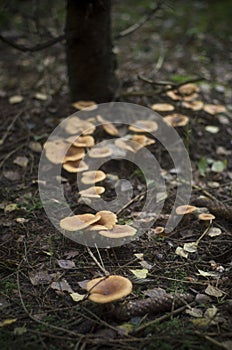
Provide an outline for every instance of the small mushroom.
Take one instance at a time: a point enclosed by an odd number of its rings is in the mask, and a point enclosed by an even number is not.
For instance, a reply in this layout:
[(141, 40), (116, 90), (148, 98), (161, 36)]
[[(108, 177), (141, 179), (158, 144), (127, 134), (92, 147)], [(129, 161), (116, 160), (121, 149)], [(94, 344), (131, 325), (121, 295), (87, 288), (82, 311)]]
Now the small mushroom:
[(176, 108), (172, 105), (167, 103), (155, 103), (157, 104), (153, 104), (151, 107), (151, 109), (156, 111), (159, 112), (165, 112), (172, 111)]
[(96, 278), (88, 282), (86, 288), (89, 293), (89, 300), (94, 302), (103, 304), (113, 302), (120, 299), (125, 297), (132, 292), (132, 284), (129, 279), (122, 276), (116, 275), (110, 275), (112, 276)]
[(84, 172), (82, 176), (81, 181), (84, 184), (94, 184), (103, 180), (106, 178), (106, 174), (103, 171), (99, 170), (89, 171)]
[(144, 146), (142, 146), (137, 142), (131, 140), (126, 138), (119, 138), (115, 140), (115, 145), (120, 148), (124, 150), (129, 151), (135, 153), (140, 149)]
[(76, 102), (75, 102), (71, 105), (75, 108), (81, 110), (85, 109), (89, 111), (94, 110), (98, 107), (97, 106), (96, 102), (92, 101), (85, 101), (81, 100)]
[(51, 162), (55, 164), (61, 164), (66, 153), (69, 143), (64, 139), (57, 139), (55, 140), (47, 141), (44, 145), (45, 154), (47, 159)]
[(186, 83), (188, 84), (181, 85), (178, 89), (179, 94), (184, 95), (191, 95), (199, 92), (199, 88), (196, 84), (190, 83)]
[(85, 155), (85, 149), (80, 147), (75, 147), (71, 145), (68, 150), (63, 160), (64, 163), (68, 161), (72, 161), (81, 160)]
[(93, 147), (95, 143), (93, 137), (89, 135), (84, 135), (86, 136), (71, 136), (66, 140), (69, 142), (74, 146), (77, 147), (87, 147), (85, 148)]
[(197, 209), (197, 207), (190, 205), (180, 205), (182, 206), (178, 206), (176, 209), (176, 214), (179, 215), (187, 215), (196, 211)]
[(100, 220), (98, 222), (99, 225), (102, 225), (108, 229), (112, 229), (116, 224), (117, 220), (117, 216), (113, 212), (105, 210), (95, 213), (98, 215), (100, 215)]
[(103, 236), (110, 238), (122, 238), (135, 235), (137, 231), (136, 229), (128, 225), (115, 225), (111, 230), (103, 231), (99, 231), (98, 233)]
[(219, 113), (225, 113), (227, 110), (225, 106), (223, 105), (206, 104), (205, 104), (203, 108), (205, 112), (206, 112), (212, 115), (215, 115)]
[(155, 234), (159, 235), (163, 233), (164, 231), (164, 227), (162, 226), (158, 226), (154, 228), (153, 231)]
[(209, 213), (202, 213), (198, 215), (198, 219), (202, 221), (211, 222), (215, 219), (215, 216), (213, 214)]
[(88, 214), (80, 214), (82, 215), (77, 215), (66, 217), (60, 221), (60, 227), (65, 230), (70, 231), (76, 231), (81, 230), (86, 228), (92, 224), (96, 222), (100, 219), (100, 215)]
[(100, 122), (102, 126), (106, 133), (109, 133), (107, 134), (114, 136), (118, 136), (119, 134), (119, 130), (118, 132), (117, 128), (113, 125), (114, 124), (104, 119), (102, 116), (99, 115), (95, 118), (97, 118), (98, 122)]
[(90, 150), (89, 149), (88, 155), (93, 158), (104, 158), (111, 155), (112, 154), (112, 150), (110, 148), (106, 147), (95, 147)]
[(129, 128), (130, 131), (141, 133), (148, 132), (153, 132), (157, 130), (158, 129), (158, 125), (155, 121), (147, 120), (139, 120), (135, 122), (134, 121), (133, 125), (130, 125)]
[(196, 101), (188, 101), (190, 102), (184, 101), (182, 102), (182, 106), (185, 108), (190, 109), (196, 111), (202, 110), (202, 109), (204, 105), (204, 103), (203, 102), (199, 100), (194, 100)]
[(88, 170), (88, 165), (82, 160), (78, 160), (74, 161), (67, 161), (64, 163), (63, 164), (63, 169), (70, 173), (76, 173)]
[(138, 135), (136, 134), (132, 136), (131, 140), (136, 142), (140, 144), (143, 147), (148, 146), (155, 143), (155, 140), (150, 138), (145, 135)]
[(81, 197), (90, 198), (100, 198), (100, 195), (105, 192), (105, 188), (101, 186), (94, 186), (90, 187), (84, 190), (79, 191), (79, 193)]
[(169, 115), (164, 117), (163, 120), (169, 125), (173, 127), (178, 127), (187, 125), (189, 121), (189, 118), (187, 116), (180, 114), (174, 113), (176, 114)]
[(73, 135), (74, 134), (79, 134), (88, 135), (93, 133), (96, 127), (95, 126), (95, 125), (87, 121), (81, 119), (75, 116), (73, 116), (64, 121), (64, 125), (63, 123), (66, 132)]

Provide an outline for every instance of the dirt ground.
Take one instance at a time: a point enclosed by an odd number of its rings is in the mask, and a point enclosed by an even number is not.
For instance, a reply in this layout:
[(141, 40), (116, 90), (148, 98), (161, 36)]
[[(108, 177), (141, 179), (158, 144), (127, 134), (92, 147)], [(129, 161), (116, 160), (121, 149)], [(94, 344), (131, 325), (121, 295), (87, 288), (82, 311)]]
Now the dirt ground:
[[(164, 170), (168, 193), (162, 213), (149, 231), (126, 245), (108, 249), (90, 249), (66, 238), (52, 225), (43, 208), (38, 189), (38, 167), (42, 147), (50, 134), (60, 121), (76, 111), (69, 101), (65, 62), (65, 50), (62, 42), (38, 52), (21, 52), (5, 44), (0, 46), (0, 97), (1, 105), (0, 146), (0, 328), (0, 348), (4, 350), (23, 349), (141, 349), (232, 349), (232, 299), (231, 288), (232, 266), (232, 100), (232, 35), (228, 19), (227, 1), (222, 2), (224, 11), (219, 11), (215, 2), (195, 1), (190, 5), (178, 0), (175, 5), (169, 4), (158, 17), (154, 16), (135, 32), (116, 41), (114, 49), (118, 58), (117, 74), (120, 80), (120, 88), (116, 100), (149, 107), (156, 103), (169, 103), (175, 107), (175, 112), (188, 116), (189, 124), (176, 129), (182, 138), (189, 153), (192, 167), (192, 194), (190, 203), (207, 208), (216, 218), (207, 227), (194, 215), (181, 221), (171, 233), (154, 233), (157, 226), (164, 226), (173, 204), (176, 189), (175, 172), (166, 151), (160, 145), (148, 147), (156, 156)], [(146, 291), (159, 287), (171, 295), (178, 293), (191, 294), (193, 302), (183, 304), (175, 313), (174, 307), (154, 314), (147, 312), (142, 316), (135, 316), (127, 320), (116, 320), (112, 313), (107, 313), (105, 308), (86, 299), (76, 303), (71, 297), (69, 287), (78, 294), (85, 294), (80, 282), (104, 275), (98, 263), (102, 260), (108, 273), (126, 276), (133, 282), (133, 292), (125, 300), (140, 301), (146, 297)], [(115, 1), (112, 13), (114, 34), (136, 22), (151, 8), (153, 2), (131, 1), (121, 2)], [(197, 99), (205, 104), (197, 111), (183, 106), (183, 96), (178, 100), (174, 100), (153, 83), (161, 80), (177, 84), (195, 79), (199, 90)], [(128, 173), (126, 163), (121, 162), (120, 174), (114, 164), (106, 165), (105, 169), (121, 177), (127, 177), (133, 185), (135, 196), (139, 195), (144, 188), (144, 181), (138, 169)], [(14, 30), (9, 25), (5, 33), (21, 44), (28, 45), (34, 38), (30, 31), (22, 36), (22, 15), (14, 14), (13, 20), (20, 24)], [(120, 221), (126, 224), (134, 212), (141, 209), (142, 202), (134, 200), (121, 215)], [(83, 205), (77, 201), (78, 195), (72, 197), (73, 189), (72, 184), (66, 183), (70, 201), (76, 213), (83, 212)], [(217, 113), (207, 110), (206, 106), (212, 104), (222, 109)], [(51, 283), (65, 280), (67, 291)], [(49, 25), (57, 34), (59, 22)], [(207, 201), (199, 204), (199, 196), (205, 196)], [(140, 270), (145, 276), (135, 274), (130, 270)], [(199, 241), (198, 247), (185, 244)], [(25, 1), (23, 11), (28, 10), (28, 5)], [(164, 117), (171, 112), (159, 112)], [(67, 266), (60, 264), (64, 260)]]

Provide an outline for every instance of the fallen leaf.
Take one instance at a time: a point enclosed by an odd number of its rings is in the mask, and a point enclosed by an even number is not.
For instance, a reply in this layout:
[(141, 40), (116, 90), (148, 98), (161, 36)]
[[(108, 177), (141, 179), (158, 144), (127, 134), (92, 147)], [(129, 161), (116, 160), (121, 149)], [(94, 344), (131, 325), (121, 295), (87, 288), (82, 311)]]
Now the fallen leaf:
[(18, 209), (18, 205), (15, 203), (9, 203), (11, 204), (7, 204), (4, 208), (4, 212), (6, 213), (14, 211)]
[(216, 315), (218, 311), (218, 310), (213, 304), (213, 306), (207, 309), (204, 314), (204, 317), (211, 319), (213, 319)]
[(32, 142), (34, 141), (30, 142), (28, 146), (33, 152), (40, 153), (42, 152), (42, 147), (40, 143), (38, 142)]
[(220, 228), (212, 227), (211, 227), (208, 232), (208, 236), (213, 237), (214, 237), (218, 236), (222, 234), (222, 230)]
[(143, 269), (139, 270), (141, 269), (136, 269), (134, 270), (130, 269), (130, 270), (134, 275), (135, 277), (140, 278), (146, 278), (148, 273), (148, 270), (147, 269)]
[(73, 251), (69, 251), (64, 253), (64, 257), (65, 255), (67, 259), (73, 258), (79, 255), (80, 254), (79, 251), (75, 250)]
[(9, 101), (10, 104), (17, 104), (22, 102), (23, 100), (23, 96), (19, 95), (13, 95), (15, 96), (11, 96), (8, 101)]
[(224, 161), (214, 161), (211, 167), (211, 170), (214, 172), (221, 172), (225, 170), (226, 168), (226, 162)]
[(11, 324), (16, 322), (17, 320), (17, 318), (13, 318), (15, 319), (7, 319), (1, 322), (0, 323), (0, 327), (5, 327), (3, 326), (11, 325)]
[(75, 262), (71, 261), (72, 260), (68, 260), (60, 259), (62, 260), (57, 260), (58, 265), (62, 268), (65, 269), (72, 269), (76, 267)]
[(127, 322), (122, 324), (118, 326), (117, 325), (117, 329), (120, 331), (118, 332), (124, 335), (127, 335), (133, 331), (134, 327), (132, 323)]
[(79, 281), (77, 282), (79, 286), (83, 289), (86, 289), (87, 287), (87, 283), (89, 282), (88, 278), (87, 280)]
[(23, 156), (19, 156), (15, 158), (13, 162), (15, 164), (21, 167), (25, 168), (27, 165), (29, 161), (29, 159), (27, 157)]
[(223, 296), (223, 292), (216, 287), (213, 286), (209, 284), (206, 289), (205, 292), (208, 295), (216, 297), (220, 297)]
[(81, 294), (74, 292), (75, 293), (71, 293), (70, 295), (73, 300), (73, 301), (78, 302), (79, 302), (84, 299), (86, 295), (85, 294)]
[(145, 269), (149, 270), (154, 266), (145, 261), (140, 261), (139, 264)]
[(200, 269), (197, 269), (200, 275), (204, 277), (212, 277), (217, 278), (218, 276), (218, 274), (214, 272), (210, 272), (204, 271)]
[(210, 133), (214, 134), (218, 133), (220, 129), (219, 128), (219, 127), (211, 125), (207, 125), (205, 128), (206, 131)]
[(29, 273), (29, 277), (32, 284), (32, 285), (36, 286), (38, 285), (47, 284), (51, 283), (54, 279), (58, 279), (60, 277), (60, 273), (59, 272), (50, 274), (45, 270), (40, 270), (38, 271), (34, 271)]
[(204, 294), (199, 293), (197, 294), (195, 299), (198, 304), (206, 304), (212, 301), (212, 299), (208, 296)]
[(188, 257), (188, 252), (185, 251), (182, 247), (178, 246), (175, 251), (176, 254), (182, 257), (187, 259)]
[(197, 308), (190, 308), (185, 311), (185, 312), (191, 316), (197, 318), (199, 318), (203, 316), (203, 311), (201, 309)]
[(144, 254), (142, 253), (135, 253), (134, 255), (137, 259), (142, 260), (143, 260)]
[(4, 177), (11, 181), (17, 181), (21, 179), (20, 173), (18, 171), (14, 171), (8, 170), (7, 171), (3, 171), (3, 173)]
[(69, 293), (74, 293), (73, 289), (71, 287), (67, 281), (65, 280), (67, 279), (63, 279), (61, 280), (56, 282), (52, 282), (50, 286), (52, 289), (61, 291), (64, 292), (62, 291), (67, 291)]
[(27, 328), (24, 326), (20, 327), (15, 327), (13, 331), (13, 334), (16, 335), (22, 335), (26, 333), (27, 332)]
[(190, 243), (185, 243), (183, 247), (184, 250), (190, 253), (194, 253), (197, 252), (197, 243), (195, 242), (188, 242)]

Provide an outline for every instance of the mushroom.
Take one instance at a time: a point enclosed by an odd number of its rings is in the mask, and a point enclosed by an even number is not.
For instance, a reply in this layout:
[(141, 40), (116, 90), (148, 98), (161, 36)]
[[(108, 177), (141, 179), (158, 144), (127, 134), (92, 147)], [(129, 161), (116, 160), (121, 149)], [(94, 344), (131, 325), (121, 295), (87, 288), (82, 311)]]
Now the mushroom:
[(89, 111), (94, 110), (98, 107), (97, 106), (96, 102), (92, 101), (85, 101), (82, 100), (78, 101), (72, 104), (73, 107), (77, 109), (81, 110), (85, 109)]
[(82, 176), (81, 181), (84, 184), (94, 184), (103, 180), (106, 178), (106, 174), (103, 171), (99, 170), (89, 171), (84, 172)]
[(153, 132), (157, 130), (158, 128), (158, 126), (156, 122), (155, 121), (147, 120), (139, 120), (135, 122), (134, 121), (133, 125), (130, 125), (129, 128), (130, 131), (142, 133), (147, 132)]
[(102, 126), (105, 131), (106, 132), (110, 135), (114, 136), (118, 136), (119, 134), (119, 130), (118, 132), (117, 128), (113, 125), (114, 124), (108, 121), (103, 118), (101, 118), (103, 117), (99, 115), (95, 118), (97, 118), (98, 122), (100, 122)]
[(143, 146), (144, 147), (155, 143), (155, 140), (150, 138), (145, 135), (138, 135), (136, 134), (132, 136), (131, 140), (136, 142)]
[(67, 161), (64, 163), (63, 164), (63, 169), (70, 173), (76, 173), (88, 170), (88, 165), (82, 160), (78, 160), (74, 161)]
[(179, 94), (184, 95), (191, 95), (199, 92), (199, 88), (196, 84), (190, 83), (186, 83), (188, 84), (181, 85), (178, 89)]
[(128, 225), (115, 225), (111, 230), (103, 231), (99, 231), (98, 233), (103, 236), (110, 238), (122, 238), (135, 235), (137, 231), (136, 229)]
[(225, 113), (227, 110), (225, 106), (223, 105), (206, 104), (205, 104), (203, 108), (204, 111), (212, 115), (214, 115), (220, 113)]
[(189, 120), (190, 119), (186, 116), (181, 114), (174, 113), (176, 114), (169, 115), (164, 117), (163, 120), (169, 125), (173, 127), (175, 127), (184, 126), (188, 124)]
[(104, 158), (111, 155), (112, 154), (112, 150), (110, 148), (106, 147), (95, 147), (90, 150), (89, 149), (88, 155), (93, 158)]
[(51, 162), (55, 164), (61, 164), (66, 153), (68, 146), (69, 145), (65, 139), (57, 139), (55, 140), (47, 141), (44, 145), (45, 154), (47, 159)]
[(70, 146), (63, 160), (64, 163), (68, 161), (72, 161), (81, 160), (85, 155), (85, 149), (80, 147), (78, 147)]
[(153, 231), (155, 234), (159, 235), (163, 233), (164, 231), (164, 227), (160, 226), (158, 226), (154, 228)]
[(91, 225), (91, 224), (96, 222), (100, 219), (100, 215), (88, 214), (82, 214), (80, 215), (76, 215), (63, 218), (60, 222), (60, 227), (65, 230), (70, 231), (76, 231), (84, 229)]
[(184, 101), (182, 102), (182, 106), (185, 108), (190, 109), (196, 111), (201, 110), (203, 108), (204, 104), (203, 102), (199, 100), (194, 100), (196, 101), (188, 101), (190, 102)]
[(73, 146), (78, 147), (87, 147), (85, 148), (93, 147), (95, 143), (93, 137), (89, 135), (84, 135), (86, 136), (71, 136), (68, 138), (67, 139)]
[(75, 116), (73, 116), (64, 121), (63, 123), (66, 132), (73, 135), (74, 134), (79, 134), (88, 135), (93, 133), (96, 127), (95, 126), (95, 125), (87, 121), (81, 119)]
[(211, 223), (213, 219), (214, 221), (215, 217), (213, 214), (209, 213), (202, 213), (198, 215), (198, 219), (202, 221), (206, 221), (206, 223), (210, 222)]
[(167, 103), (155, 103), (157, 104), (153, 104), (151, 107), (151, 109), (159, 112), (165, 112), (172, 111), (176, 108), (172, 105)]
[(132, 291), (132, 284), (129, 279), (122, 276), (116, 275), (110, 275), (112, 276), (96, 278), (88, 282), (86, 288), (89, 293), (89, 300), (94, 302), (103, 304), (112, 302), (120, 299), (129, 295)]
[(90, 187), (84, 190), (79, 191), (79, 193), (81, 197), (90, 198), (100, 198), (100, 195), (105, 192), (105, 188), (101, 186), (94, 186)]
[(120, 148), (124, 150), (130, 151), (134, 153), (135, 153), (144, 146), (142, 146), (142, 145), (137, 142), (131, 140), (127, 138), (119, 138), (115, 140), (115, 145)]
[(189, 220), (190, 214), (195, 212), (197, 209), (197, 207), (196, 206), (188, 205), (182, 205), (177, 207), (176, 208), (176, 213), (177, 215), (181, 215), (184, 217), (184, 221), (186, 224)]
[(96, 223), (103, 226), (108, 229), (112, 229), (116, 224), (117, 220), (117, 216), (113, 212), (105, 210), (95, 213), (98, 215), (100, 215), (100, 220)]

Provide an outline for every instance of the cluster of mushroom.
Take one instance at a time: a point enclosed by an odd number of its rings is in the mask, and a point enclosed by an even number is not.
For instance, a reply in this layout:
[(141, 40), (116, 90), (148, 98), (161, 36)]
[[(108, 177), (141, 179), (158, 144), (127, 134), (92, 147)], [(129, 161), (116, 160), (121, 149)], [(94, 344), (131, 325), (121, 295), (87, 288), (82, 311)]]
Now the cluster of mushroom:
[(96, 231), (99, 235), (110, 238), (122, 238), (135, 235), (137, 230), (131, 226), (127, 225), (117, 225), (117, 216), (113, 212), (104, 210), (98, 212), (95, 214), (83, 214), (71, 216), (63, 218), (60, 222), (60, 227), (67, 231)]

